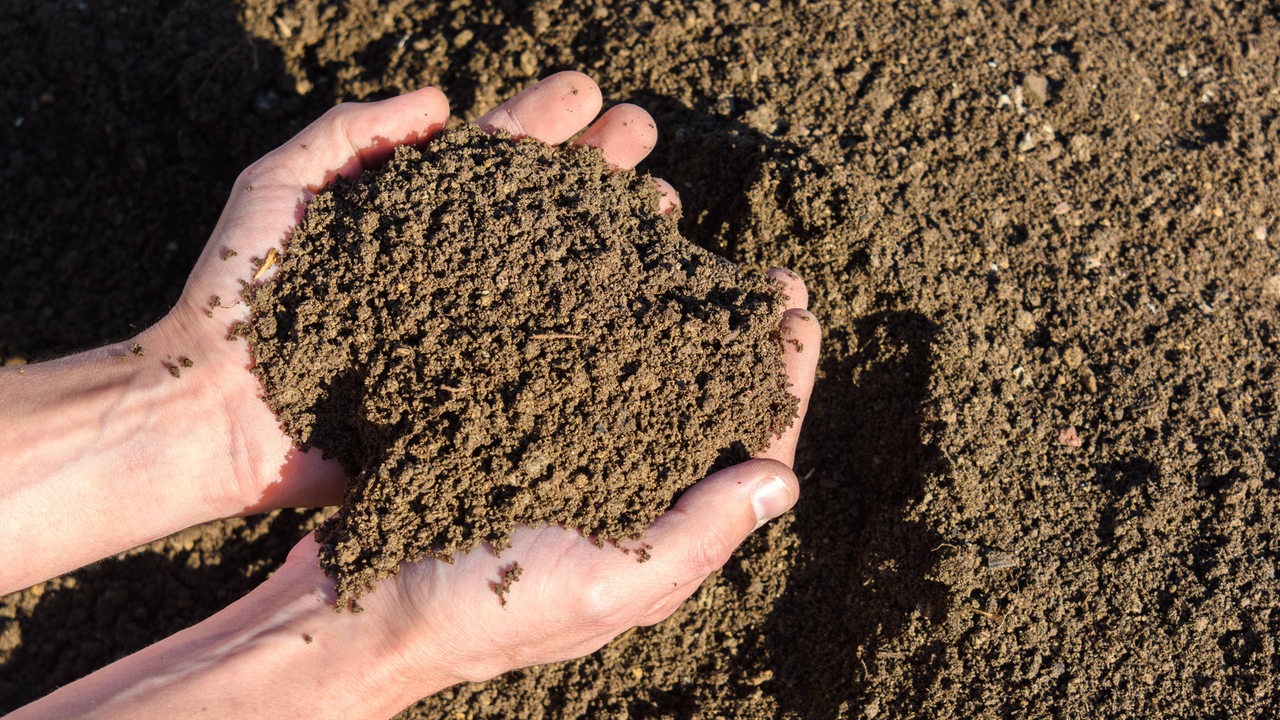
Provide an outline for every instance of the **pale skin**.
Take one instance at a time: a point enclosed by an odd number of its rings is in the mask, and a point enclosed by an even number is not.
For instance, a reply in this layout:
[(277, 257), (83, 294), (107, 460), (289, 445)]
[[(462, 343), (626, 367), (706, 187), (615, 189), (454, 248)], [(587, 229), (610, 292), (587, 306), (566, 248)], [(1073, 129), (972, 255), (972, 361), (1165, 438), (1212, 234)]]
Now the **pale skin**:
[[(333, 582), (319, 568), (312, 536), (299, 541), (279, 571), (248, 595), (207, 620), (17, 710), (11, 718), (180, 716), (386, 718), (425, 696), (457, 683), (484, 680), (512, 669), (588, 655), (631, 627), (661, 622), (719, 568), (747, 535), (794, 505), (800, 489), (791, 465), (812, 386), (820, 336), (802, 281), (787, 270), (769, 273), (791, 300), (780, 321), (785, 362), (791, 391), (802, 400), (795, 423), (754, 460), (718, 472), (693, 487), (644, 534), (652, 559), (645, 563), (559, 527), (518, 528), (502, 558), (480, 549), (446, 562), (413, 562), (361, 599), (362, 613), (334, 612)], [(230, 324), (248, 316), (239, 298), (240, 282), (256, 274), (251, 261), (280, 247), (311, 193), (336, 177), (379, 165), (398, 144), (422, 142), (443, 128), (450, 112), (443, 94), (431, 87), (378, 103), (340, 105), (243, 172), (179, 302), (167, 316), (131, 340), (50, 362), (0, 371), (0, 481), (0, 547), (23, 548), (0, 563), (0, 593), (10, 592), (201, 522), (278, 508), (337, 504), (346, 478), (335, 462), (295, 448), (263, 403), (244, 342), (226, 340)], [(651, 117), (637, 106), (617, 105), (599, 117), (601, 92), (581, 73), (562, 72), (545, 79), (477, 120), (478, 126), (559, 145), (583, 131), (576, 141), (597, 147), (616, 168), (632, 168), (652, 150), (658, 135)], [(492, 591), (505, 569), (518, 562), (524, 571), (502, 605)], [(663, 213), (679, 203), (673, 188), (660, 181)], [(176, 380), (168, 369), (184, 358), (194, 361)]]

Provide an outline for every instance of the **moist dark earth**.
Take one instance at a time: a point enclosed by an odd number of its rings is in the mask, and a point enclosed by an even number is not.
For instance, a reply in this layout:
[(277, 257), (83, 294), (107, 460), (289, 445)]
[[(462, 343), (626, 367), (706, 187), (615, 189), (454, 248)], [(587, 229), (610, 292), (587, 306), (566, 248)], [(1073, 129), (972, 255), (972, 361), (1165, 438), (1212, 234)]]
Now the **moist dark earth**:
[(467, 123), (419, 147), (401, 147), (385, 168), (329, 186), (308, 203), (305, 217), (288, 239), (275, 280), (245, 289), (254, 318), (236, 330), (249, 342), (267, 402), (300, 448), (316, 447), (343, 463), (350, 477), (341, 509), (317, 530), (321, 567), (336, 578), (339, 607), (351, 605), (368, 586), (425, 557), (447, 560), (484, 543), (501, 552), (516, 526), (560, 525), (615, 547), (625, 540), (646, 559), (641, 535), (686, 489), (722, 464), (761, 452), (796, 419), (798, 399), (788, 393), (780, 330), (785, 294), (764, 275), (750, 273), (679, 236), (675, 214), (660, 213), (658, 189), (649, 175), (611, 169), (597, 149), (494, 137)]
[[(177, 297), (238, 170), (338, 101), (380, 98), (431, 83), (441, 86), (464, 121), (553, 69), (589, 71), (611, 100), (637, 102), (652, 111), (662, 135), (647, 168), (681, 191), (685, 236), (754, 270), (784, 264), (806, 277), (827, 341), (796, 467), (805, 488), (794, 513), (760, 533), (667, 623), (629, 634), (591, 657), (446, 691), (408, 710), (406, 717), (894, 717), (1269, 717), (1280, 700), (1277, 518), (1280, 510), (1277, 317), (1280, 301), (1280, 123), (1280, 31), (1275, 3), (683, 2), (598, 3), (564, 0), (525, 3), (205, 2), (12, 1), (0, 10), (8, 41), (0, 52), (0, 357), (26, 362), (125, 337), (161, 316)], [(281, 513), (201, 527), (0, 600), (0, 709), (17, 706), (212, 613), (268, 575), (315, 515)]]

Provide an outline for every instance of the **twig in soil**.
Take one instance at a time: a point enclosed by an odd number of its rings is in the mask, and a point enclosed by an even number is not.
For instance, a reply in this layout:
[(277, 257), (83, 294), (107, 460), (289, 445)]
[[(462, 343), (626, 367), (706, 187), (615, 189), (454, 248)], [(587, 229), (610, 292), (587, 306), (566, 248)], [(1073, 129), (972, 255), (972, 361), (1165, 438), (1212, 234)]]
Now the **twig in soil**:
[(252, 278), (255, 281), (259, 280), (265, 272), (273, 266), (277, 262), (278, 256), (278, 251), (274, 247), (269, 249), (266, 256)]
[(578, 340), (582, 339), (583, 336), (579, 334), (563, 333), (541, 333), (528, 336), (530, 340), (553, 340), (557, 339)]
[(465, 395), (471, 392), (470, 388), (463, 386), (454, 386), (443, 384), (437, 386), (442, 390), (458, 395)]
[(975, 607), (970, 606), (969, 609), (975, 613), (993, 622), (998, 623), (1002, 622), (1002, 616), (998, 614), (985, 611)]

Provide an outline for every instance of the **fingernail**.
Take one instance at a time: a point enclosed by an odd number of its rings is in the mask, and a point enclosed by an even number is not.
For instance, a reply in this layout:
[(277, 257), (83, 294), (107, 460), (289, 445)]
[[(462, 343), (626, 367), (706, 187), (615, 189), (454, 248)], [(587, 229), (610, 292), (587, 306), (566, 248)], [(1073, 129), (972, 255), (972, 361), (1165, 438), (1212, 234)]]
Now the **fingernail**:
[(757, 520), (756, 529), (785, 512), (794, 504), (795, 499), (792, 488), (780, 478), (772, 478), (762, 482), (753, 493), (752, 501)]

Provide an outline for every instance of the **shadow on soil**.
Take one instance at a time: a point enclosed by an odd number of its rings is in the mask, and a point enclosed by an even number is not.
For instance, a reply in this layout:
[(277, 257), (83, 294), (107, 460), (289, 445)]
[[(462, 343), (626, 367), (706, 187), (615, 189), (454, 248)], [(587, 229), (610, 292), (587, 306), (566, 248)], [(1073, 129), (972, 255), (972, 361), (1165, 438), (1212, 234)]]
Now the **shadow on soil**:
[(737, 261), (736, 240), (751, 217), (750, 190), (755, 184), (766, 161), (785, 162), (801, 152), (794, 144), (782, 141), (727, 118), (689, 107), (680, 100), (660, 95), (640, 94), (627, 100), (647, 109), (660, 127), (661, 139), (641, 168), (655, 176), (669, 180), (684, 199), (684, 215), (680, 224), (681, 233), (694, 243)]
[(253, 537), (232, 534), (228, 539), (198, 538), (192, 532), (192, 547), (175, 549), (171, 555), (148, 551), (120, 559), (105, 560), (70, 573), (71, 586), (51, 587), (40, 597), (30, 614), (19, 611), (14, 619), (0, 618), (0, 633), (16, 632), (23, 642), (0, 667), (0, 715), (13, 710), (112, 662), (201, 621), (252, 590), (283, 562), (288, 552), (305, 532), (306, 513), (285, 511), (275, 515), (249, 519), (240, 531)]
[[(817, 471), (803, 483), (805, 492), (795, 510), (792, 528), (800, 545), (785, 589), (764, 627), (741, 639), (743, 646), (764, 649), (774, 674), (763, 690), (777, 698), (783, 716), (832, 717), (863, 694), (868, 668), (877, 661), (877, 651), (904, 632), (913, 617), (941, 621), (946, 589), (932, 580), (940, 537), (925, 526), (904, 517), (909, 503), (920, 496), (925, 474), (939, 469), (940, 457), (922, 438), (923, 412), (933, 365), (932, 348), (937, 328), (922, 315), (906, 312), (879, 312), (854, 323), (850, 337), (827, 337), (822, 376), (814, 393), (796, 466), (803, 479), (808, 468)], [(648, 109), (666, 133), (645, 165), (654, 176), (675, 178), (686, 207), (681, 231), (697, 244), (737, 260), (736, 239), (753, 220), (752, 191), (767, 163), (786, 176), (804, 150), (722, 116), (690, 108), (678, 100), (660, 96), (640, 96), (628, 99)], [(906, 684), (922, 692), (931, 674), (927, 667), (912, 667), (914, 677)]]
[(243, 167), (332, 104), (332, 98), (318, 90), (299, 96), (276, 48), (249, 35), (238, 21), (235, 5), (224, 2), (137, 0), (105, 3), (76, 0), (17, 0), (0, 7), (0, 24), (9, 39), (0, 50), (0, 118), (0, 194), (6, 199), (0, 208), (0, 355), (37, 359), (126, 337), (168, 311), (218, 217), (234, 177)]
[[(803, 478), (807, 468), (816, 468), (795, 511), (793, 530), (799, 541), (797, 560), (788, 577), (787, 587), (762, 631), (763, 642), (773, 665), (773, 679), (768, 689), (778, 700), (783, 713), (803, 717), (834, 717), (861, 695), (867, 666), (876, 661), (876, 650), (899, 635), (913, 615), (941, 620), (944, 587), (928, 579), (937, 561), (931, 551), (942, 539), (922, 524), (905, 519), (907, 504), (920, 495), (924, 475), (939, 463), (936, 451), (924, 445), (921, 435), (922, 412), (932, 368), (931, 346), (937, 329), (930, 321), (914, 313), (882, 311), (854, 323), (855, 338), (829, 338), (833, 346), (850, 348), (850, 355), (829, 360), (814, 394), (797, 468)], [(921, 679), (928, 674), (926, 668), (913, 668)]]

